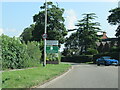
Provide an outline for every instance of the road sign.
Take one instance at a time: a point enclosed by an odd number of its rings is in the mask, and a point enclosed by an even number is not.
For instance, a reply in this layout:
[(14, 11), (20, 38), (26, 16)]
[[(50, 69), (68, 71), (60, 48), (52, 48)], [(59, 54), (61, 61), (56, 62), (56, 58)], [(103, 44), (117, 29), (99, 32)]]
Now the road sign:
[(42, 35), (43, 39), (46, 39), (47, 38), (47, 34), (46, 33)]
[(58, 40), (46, 40), (46, 45), (58, 45)]
[(47, 45), (46, 48), (46, 53), (58, 53), (59, 47), (56, 45), (57, 46)]

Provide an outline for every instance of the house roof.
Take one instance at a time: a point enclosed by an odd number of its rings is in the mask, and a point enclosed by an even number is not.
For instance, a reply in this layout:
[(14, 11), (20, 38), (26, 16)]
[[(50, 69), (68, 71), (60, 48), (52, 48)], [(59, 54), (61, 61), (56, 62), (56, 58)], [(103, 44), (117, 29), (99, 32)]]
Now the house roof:
[(103, 32), (103, 34), (101, 38), (102, 39), (108, 39), (107, 34), (106, 36), (106, 32)]

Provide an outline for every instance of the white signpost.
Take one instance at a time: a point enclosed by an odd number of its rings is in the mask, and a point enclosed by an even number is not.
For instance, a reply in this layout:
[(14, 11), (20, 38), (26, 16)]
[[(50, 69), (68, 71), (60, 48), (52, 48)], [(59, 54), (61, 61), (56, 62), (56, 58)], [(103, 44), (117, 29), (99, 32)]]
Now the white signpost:
[(58, 45), (58, 40), (46, 40), (46, 53), (58, 53), (59, 48)]
[(46, 40), (46, 45), (58, 45), (58, 40)]

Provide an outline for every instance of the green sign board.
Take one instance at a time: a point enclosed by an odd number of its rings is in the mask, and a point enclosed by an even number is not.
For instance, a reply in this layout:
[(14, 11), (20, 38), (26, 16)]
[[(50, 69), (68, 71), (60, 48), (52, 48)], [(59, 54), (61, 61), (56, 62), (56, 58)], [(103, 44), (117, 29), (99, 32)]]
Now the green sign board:
[(58, 53), (59, 47), (57, 46), (50, 45), (52, 46), (48, 45), (46, 47), (46, 53)]

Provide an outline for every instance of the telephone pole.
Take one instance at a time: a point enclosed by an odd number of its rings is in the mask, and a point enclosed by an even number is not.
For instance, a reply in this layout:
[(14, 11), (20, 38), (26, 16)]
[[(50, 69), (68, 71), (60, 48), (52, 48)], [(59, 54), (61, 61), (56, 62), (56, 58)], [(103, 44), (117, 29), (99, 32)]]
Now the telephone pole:
[[(45, 29), (44, 33), (47, 37), (47, 0), (45, 0)], [(44, 61), (43, 65), (45, 68), (46, 64), (46, 38), (48, 37), (44, 38)]]

